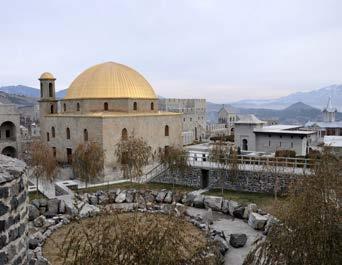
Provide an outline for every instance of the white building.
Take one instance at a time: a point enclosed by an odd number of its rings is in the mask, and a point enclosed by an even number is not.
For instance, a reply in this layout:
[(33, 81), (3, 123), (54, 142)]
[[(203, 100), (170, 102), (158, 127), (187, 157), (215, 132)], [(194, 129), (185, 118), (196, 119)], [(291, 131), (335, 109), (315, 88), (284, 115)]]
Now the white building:
[(324, 146), (331, 148), (331, 151), (336, 155), (340, 157), (342, 157), (342, 136), (324, 136)]
[(163, 98), (159, 100), (159, 109), (163, 111), (175, 112), (183, 114), (182, 120), (183, 140), (183, 144), (186, 145), (191, 144), (195, 141), (200, 141), (205, 138), (206, 122), (206, 99), (185, 99), (167, 98)]
[(266, 122), (260, 120), (253, 115), (239, 116), (240, 120), (235, 123), (235, 144), (242, 151), (246, 151), (266, 153), (274, 153), (278, 150), (295, 150), (296, 155), (303, 156), (307, 154), (310, 146), (315, 145), (317, 141), (317, 132), (306, 130), (300, 130), (300, 126), (294, 125), (278, 125), (266, 126)]

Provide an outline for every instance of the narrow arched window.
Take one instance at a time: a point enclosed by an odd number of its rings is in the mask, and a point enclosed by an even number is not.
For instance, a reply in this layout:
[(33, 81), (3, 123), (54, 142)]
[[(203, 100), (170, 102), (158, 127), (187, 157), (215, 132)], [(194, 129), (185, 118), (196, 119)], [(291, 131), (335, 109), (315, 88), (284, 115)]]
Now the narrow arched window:
[(54, 106), (52, 104), (50, 107), (50, 113), (53, 114), (54, 112)]
[(51, 83), (49, 83), (49, 97), (53, 97), (53, 84)]
[(121, 136), (123, 140), (127, 140), (128, 138), (128, 132), (126, 128), (125, 127), (122, 131), (122, 135)]
[(104, 110), (107, 111), (108, 111), (108, 103), (106, 101), (104, 104)]
[(154, 104), (155, 103), (151, 102), (151, 110), (154, 110)]
[(165, 136), (169, 136), (169, 127), (167, 124), (165, 127)]
[(87, 129), (84, 129), (84, 141), (88, 141), (88, 133)]
[(137, 102), (134, 102), (133, 105), (133, 110), (135, 110), (136, 112), (137, 108)]
[(52, 127), (51, 130), (52, 137), (55, 138), (55, 127)]
[(77, 103), (77, 111), (80, 111), (80, 103)]
[(66, 138), (69, 139), (70, 139), (70, 129), (68, 128), (66, 128)]
[(50, 140), (49, 132), (46, 133), (47, 138), (47, 142), (51, 141)]
[(64, 112), (66, 112), (66, 104), (64, 102), (63, 107)]

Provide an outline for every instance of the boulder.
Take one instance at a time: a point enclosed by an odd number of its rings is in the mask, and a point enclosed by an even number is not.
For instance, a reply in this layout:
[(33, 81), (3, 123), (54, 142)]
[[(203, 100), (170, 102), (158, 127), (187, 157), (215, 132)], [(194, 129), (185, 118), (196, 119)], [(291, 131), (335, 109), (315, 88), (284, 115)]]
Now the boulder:
[(229, 214), (229, 200), (223, 200), (222, 205), (222, 212), (226, 214)]
[(232, 216), (234, 216), (234, 210), (238, 208), (240, 205), (238, 202), (231, 200), (229, 202), (229, 207), (228, 205), (229, 210), (229, 214)]
[(193, 204), (193, 202), (196, 196), (194, 193), (188, 193), (187, 195), (186, 193), (184, 200), (184, 204), (188, 206), (192, 206)]
[(134, 191), (132, 190), (128, 190), (126, 194), (126, 202), (128, 203), (132, 203), (134, 199)]
[(234, 247), (235, 248), (240, 248), (244, 246), (245, 246), (246, 242), (247, 242), (247, 238), (246, 234), (231, 234), (230, 237), (230, 242), (229, 240), (230, 245)]
[(233, 212), (233, 216), (240, 219), (243, 219), (245, 210), (245, 207), (239, 206), (241, 207), (236, 208)]
[(90, 217), (91, 217), (95, 215), (100, 212), (100, 210), (97, 206), (91, 205), (87, 203), (86, 203), (81, 206), (81, 211), (80, 209), (79, 215), (81, 218)]
[(88, 200), (89, 204), (93, 205), (97, 205), (98, 203), (98, 197), (95, 195), (88, 195)]
[(164, 199), (164, 202), (167, 203), (172, 203), (173, 196), (173, 192), (172, 191), (168, 191)]
[(66, 207), (65, 202), (63, 199), (61, 200), (60, 201), (58, 209), (58, 213), (60, 214), (64, 214), (66, 210)]
[(145, 195), (145, 199), (146, 203), (154, 203), (155, 201), (155, 197), (150, 193), (146, 193)]
[(222, 201), (223, 201), (222, 197), (212, 196), (204, 196), (204, 204), (205, 208), (211, 208), (212, 210), (221, 211), (222, 207)]
[(39, 209), (40, 205), (40, 201), (37, 199), (33, 200), (31, 202), (32, 206), (33, 205)]
[(280, 221), (271, 215), (270, 216), (269, 214), (268, 219), (265, 226), (264, 234), (267, 235), (274, 225), (278, 223)]
[(200, 194), (199, 194), (195, 196), (193, 200), (193, 207), (200, 208), (204, 208), (204, 196)]
[(122, 193), (121, 191), (115, 199), (115, 203), (121, 203), (125, 202), (126, 198), (126, 191), (122, 191)]
[(267, 217), (254, 212), (249, 215), (248, 224), (253, 228), (257, 230), (262, 230), (264, 227), (267, 221)]
[(35, 227), (43, 227), (45, 225), (46, 221), (46, 217), (42, 215), (40, 216), (35, 219), (34, 220), (33, 222)]
[(173, 194), (173, 202), (178, 203), (180, 203), (182, 199), (183, 196), (184, 195), (178, 192), (177, 192)]
[(30, 205), (28, 205), (29, 217), (29, 221), (33, 221), (35, 219), (40, 215), (40, 211), (38, 210), (36, 206)]
[(218, 235), (217, 234), (214, 238), (214, 241), (217, 245), (219, 249), (221, 254), (224, 255), (228, 251), (229, 247), (227, 241), (225, 239)]
[(167, 191), (163, 191), (163, 190), (159, 192), (158, 193), (156, 197), (156, 201), (159, 203), (162, 203), (164, 200), (167, 193)]
[(39, 242), (38, 240), (34, 238), (30, 238), (28, 242), (29, 249), (33, 250), (37, 248), (39, 246)]
[(52, 214), (50, 215), (54, 215), (54, 216), (58, 214), (59, 204), (59, 199), (52, 199), (47, 202), (47, 210)]
[[(98, 205), (99, 204), (107, 204), (108, 202), (108, 198), (107, 194), (101, 194), (97, 196)], [(92, 204), (95, 205), (97, 204)]]

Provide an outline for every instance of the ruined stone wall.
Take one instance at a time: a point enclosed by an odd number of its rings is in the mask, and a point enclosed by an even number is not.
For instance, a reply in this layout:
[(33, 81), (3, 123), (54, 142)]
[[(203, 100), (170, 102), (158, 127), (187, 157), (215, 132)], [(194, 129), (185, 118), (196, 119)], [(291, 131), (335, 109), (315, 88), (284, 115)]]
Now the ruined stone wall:
[(262, 193), (274, 193), (275, 188), (275, 184), (278, 192), (285, 192), (291, 182), (299, 176), (282, 173), (276, 173), (268, 171), (241, 171), (233, 172), (225, 170), (225, 171), (218, 169), (211, 169), (191, 168), (183, 174), (177, 173), (172, 173), (168, 171), (152, 179), (151, 182), (168, 183), (174, 183), (178, 185), (182, 185), (197, 188), (202, 188), (209, 187), (210, 189), (221, 188), (222, 186), (221, 177), (223, 173), (224, 185), (224, 189), (239, 191), (255, 192)]
[(25, 174), (26, 163), (6, 156), (0, 155), (0, 265), (16, 265), (27, 264), (27, 225), (28, 221), (27, 200), (27, 182)]

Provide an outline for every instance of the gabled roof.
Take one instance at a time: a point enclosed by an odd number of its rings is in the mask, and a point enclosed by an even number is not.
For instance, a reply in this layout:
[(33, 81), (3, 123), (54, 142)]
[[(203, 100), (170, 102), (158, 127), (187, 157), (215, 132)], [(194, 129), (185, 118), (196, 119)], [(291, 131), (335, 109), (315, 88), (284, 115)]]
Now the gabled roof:
[(235, 122), (235, 124), (266, 124), (266, 122), (259, 119), (254, 115), (252, 114), (240, 114), (236, 117), (238, 117), (238, 121)]

